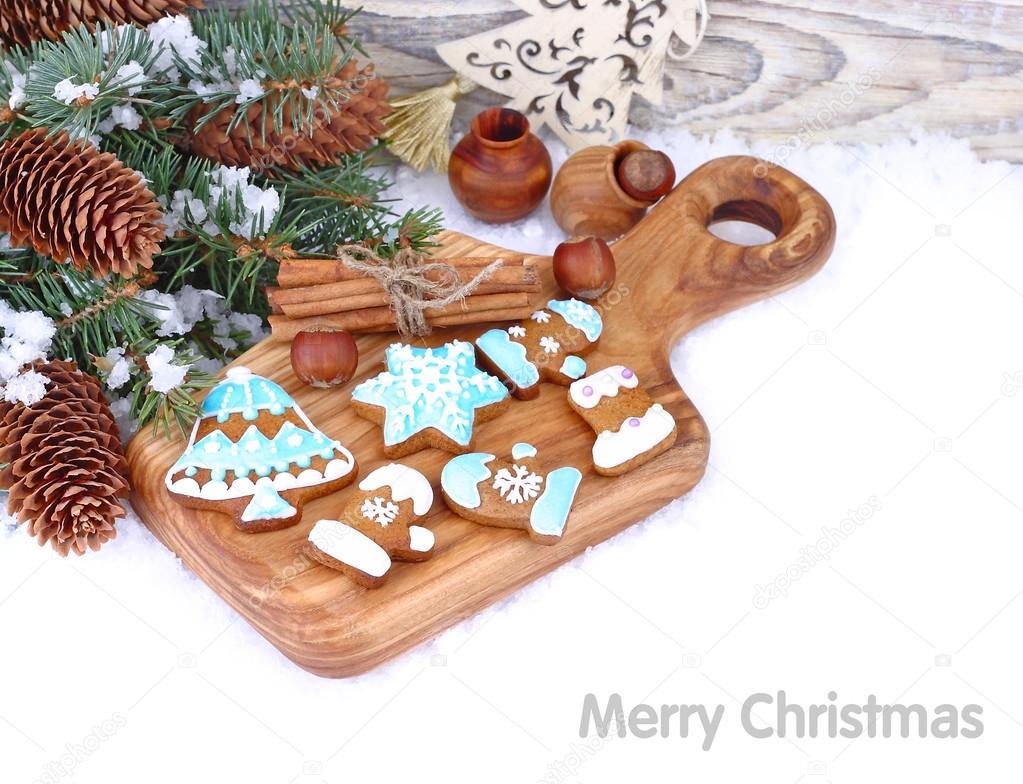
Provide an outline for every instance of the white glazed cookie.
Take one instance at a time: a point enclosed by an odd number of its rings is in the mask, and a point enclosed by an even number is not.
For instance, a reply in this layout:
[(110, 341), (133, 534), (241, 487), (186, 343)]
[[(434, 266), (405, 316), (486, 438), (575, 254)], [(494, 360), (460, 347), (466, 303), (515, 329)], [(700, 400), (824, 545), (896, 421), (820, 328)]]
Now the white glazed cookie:
[(376, 469), (362, 480), (337, 520), (319, 520), (310, 532), (306, 550), (309, 555), (324, 564), (344, 573), (364, 587), (377, 587), (385, 580), (390, 571), (393, 559), (404, 561), (423, 561), (431, 556), (434, 544), (434, 535), (430, 530), (414, 523), (429, 513), (434, 497), (432, 486), (423, 474), (404, 465), (393, 463)]
[(570, 386), (568, 396), (570, 405), (598, 434), (592, 450), (594, 468), (598, 473), (610, 476), (620, 475), (639, 466), (667, 450), (674, 443), (677, 433), (675, 419), (660, 404), (654, 403), (640, 387), (636, 374), (629, 367), (614, 365), (575, 382)]

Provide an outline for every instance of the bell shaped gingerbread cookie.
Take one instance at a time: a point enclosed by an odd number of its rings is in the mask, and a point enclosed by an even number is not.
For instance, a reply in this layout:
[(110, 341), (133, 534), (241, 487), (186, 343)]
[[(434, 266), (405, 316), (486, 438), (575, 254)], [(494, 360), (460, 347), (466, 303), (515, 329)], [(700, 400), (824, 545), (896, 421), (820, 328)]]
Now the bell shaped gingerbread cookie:
[(387, 370), (357, 385), (352, 392), (352, 407), (357, 414), (381, 425), (383, 430), (385, 456), (397, 458), (431, 446), (457, 453), (473, 449), (475, 425), (500, 415), (510, 403), (507, 389), (498, 379), (476, 367), (472, 344), (456, 340), (436, 348), (420, 348), (402, 344), (392, 344), (386, 351)]
[(534, 541), (543, 544), (554, 544), (562, 538), (582, 475), (575, 467), (562, 467), (546, 472), (536, 457), (538, 451), (531, 444), (519, 443), (512, 448), (511, 460), (498, 460), (494, 454), (472, 453), (458, 456), (449, 461), (441, 472), (441, 489), (448, 507), (461, 517), (488, 526), (524, 529)]
[(377, 587), (387, 578), (392, 565), (392, 559), (403, 561), (423, 561), (432, 555), (435, 537), (430, 530), (414, 523), (429, 512), (435, 496), (430, 483), (419, 471), (400, 464), (394, 463), (375, 469), (361, 481), (337, 520), (319, 520), (309, 534), (306, 552), (320, 562), (342, 572), (364, 587)]
[(177, 501), (187, 507), (217, 511), (234, 517), (238, 528), (251, 533), (281, 529), (299, 522), (304, 501), (334, 492), (350, 483), (357, 475), (357, 463), (349, 450), (317, 429), (285, 390), (273, 381), (253, 374), (247, 367), (234, 367), (227, 371), (227, 377), (209, 392), (202, 404), (199, 418), (195, 424), (186, 450), (166, 474), (165, 485)]
[(580, 355), (587, 353), (597, 344), (603, 328), (602, 317), (593, 306), (575, 299), (549, 301), (546, 308), (535, 311), (530, 318), (506, 329), (492, 329), (480, 336), (475, 342), (480, 363), (507, 383), (513, 395), (520, 399), (532, 399), (538, 396), (541, 382), (546, 381), (567, 385), (586, 374), (586, 364)]
[(592, 449), (594, 467), (597, 473), (608, 476), (618, 476), (638, 467), (670, 448), (677, 435), (676, 421), (660, 404), (654, 403), (640, 386), (635, 372), (627, 367), (615, 365), (572, 383), (568, 394), (570, 406), (598, 433)]

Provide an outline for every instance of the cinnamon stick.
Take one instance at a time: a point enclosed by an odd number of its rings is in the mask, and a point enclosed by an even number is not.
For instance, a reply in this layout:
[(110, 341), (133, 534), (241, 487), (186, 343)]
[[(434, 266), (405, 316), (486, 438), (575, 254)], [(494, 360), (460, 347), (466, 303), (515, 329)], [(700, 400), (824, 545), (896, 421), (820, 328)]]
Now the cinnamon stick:
[(279, 289), (275, 286), (267, 286), (264, 290), (272, 313), (277, 314), (281, 314), (284, 312), (280, 305), (276, 301), (276, 296)]
[[(278, 288), (274, 293), (272, 302), (282, 306), (302, 304), (320, 301), (342, 301), (348, 298), (371, 294), (384, 293), (377, 279), (369, 277), (360, 277), (354, 279), (290, 288)], [(537, 291), (540, 285), (537, 271), (531, 267), (511, 267), (496, 269), (477, 290), (481, 293), (499, 293), (503, 291)], [(464, 283), (473, 279), (483, 268), (470, 267), (458, 268), (459, 280)], [(442, 276), (438, 273), (427, 273), (427, 278), (435, 280)], [(337, 312), (354, 309), (349, 307), (320, 312)]]
[[(358, 279), (366, 277), (361, 273), (351, 270), (340, 261), (331, 259), (286, 259), (281, 261), (278, 276), (278, 285), (283, 288), (291, 288)], [(503, 261), (503, 267), (521, 267), (524, 263), (524, 257), (509, 255), (498, 257), (489, 257), (425, 258), (426, 263), (434, 261), (447, 263), (458, 269), (473, 267), (481, 268), (499, 258)]]
[[(280, 315), (272, 315), (268, 318), (272, 328), (272, 339), (284, 341), (291, 340), (300, 332), (317, 327), (331, 327), (355, 332), (382, 331), (393, 329), (395, 325), (394, 312), (388, 307), (372, 307), (359, 310), (293, 319)], [(431, 324), (444, 325), (480, 323), (491, 320), (504, 320), (506, 313), (514, 311), (516, 319), (521, 314), (527, 315), (531, 310), (528, 293), (502, 293), (470, 296), (463, 301), (439, 308), (426, 308), (425, 313)]]
[[(319, 315), (340, 313), (390, 305), (389, 295), (378, 288), (376, 292), (365, 294), (359, 294), (320, 300), (277, 303), (278, 310), (273, 312), (282, 313), (293, 319)], [(477, 286), (473, 293), (465, 299), (469, 300), (479, 295), (521, 292), (528, 293), (540, 290), (540, 283), (520, 284), (493, 284), (488, 281)], [(324, 284), (329, 286), (338, 284)]]

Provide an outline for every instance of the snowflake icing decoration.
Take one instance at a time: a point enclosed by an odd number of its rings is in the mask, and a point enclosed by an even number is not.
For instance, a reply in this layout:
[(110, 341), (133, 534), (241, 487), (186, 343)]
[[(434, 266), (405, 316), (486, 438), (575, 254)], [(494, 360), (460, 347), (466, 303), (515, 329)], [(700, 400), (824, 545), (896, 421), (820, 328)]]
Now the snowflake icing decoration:
[(560, 344), (555, 338), (548, 336), (544, 336), (540, 338), (539, 343), (546, 353), (551, 353), (549, 354), (557, 353), (560, 349)]
[(524, 337), (526, 334), (526, 329), (520, 325), (516, 325), (508, 328), (508, 334), (513, 337)]
[(545, 324), (549, 322), (552, 316), (547, 312), (543, 310), (537, 310), (532, 313), (531, 318), (534, 321), (543, 324)]
[(397, 444), (426, 429), (433, 428), (465, 447), (471, 439), (475, 410), (504, 400), (510, 394), (497, 378), (477, 368), (472, 344), (461, 341), (453, 341), (438, 348), (420, 348), (402, 344), (392, 344), (386, 351), (387, 370), (353, 389), (352, 400), (385, 408), (384, 437), (386, 446)]
[(385, 502), (380, 496), (372, 499), (366, 499), (362, 505), (360, 510), (364, 517), (373, 521), (385, 527), (396, 519), (399, 512), (399, 507), (394, 503), (389, 501)]
[(527, 467), (518, 465), (513, 465), (514, 474), (506, 468), (500, 469), (495, 476), (494, 489), (499, 491), (501, 497), (512, 504), (516, 504), (528, 501), (538, 495), (543, 481), (542, 477), (529, 471)]

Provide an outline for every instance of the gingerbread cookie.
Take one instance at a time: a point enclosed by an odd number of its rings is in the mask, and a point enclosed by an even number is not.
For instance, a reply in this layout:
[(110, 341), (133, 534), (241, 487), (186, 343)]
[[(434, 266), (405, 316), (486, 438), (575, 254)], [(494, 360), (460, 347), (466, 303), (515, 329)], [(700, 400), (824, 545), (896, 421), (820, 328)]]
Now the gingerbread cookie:
[(573, 383), (569, 389), (569, 401), (571, 406), (598, 434), (592, 450), (593, 462), (597, 473), (608, 476), (622, 475), (667, 450), (674, 443), (677, 432), (675, 420), (660, 404), (654, 403), (638, 385), (638, 379), (632, 369), (616, 364)]
[(352, 403), (355, 413), (383, 426), (384, 452), (388, 457), (397, 458), (431, 446), (457, 453), (471, 451), (474, 439), (474, 425), (494, 418), (505, 410), (510, 401), (507, 389), (498, 379), (477, 368), (471, 344), (457, 340), (437, 348), (418, 348), (402, 344), (392, 344), (386, 351), (387, 370), (355, 387), (352, 394)]
[(210, 391), (204, 400), (186, 450), (165, 475), (165, 484), (176, 500), (186, 507), (218, 511), (234, 517), (238, 529), (256, 533), (288, 527), (299, 521), (303, 502), (334, 492), (350, 483), (357, 475), (357, 464), (351, 453), (337, 441), (328, 438), (312, 424), (294, 400), (277, 383), (251, 373), (246, 367), (229, 368), (226, 378)]
[(534, 312), (530, 318), (506, 329), (491, 329), (475, 340), (479, 358), (482, 365), (508, 383), (514, 396), (520, 399), (532, 399), (538, 396), (541, 382), (548, 381), (566, 385), (586, 374), (586, 363), (580, 356), (594, 347), (602, 331), (602, 320), (598, 311), (590, 305), (575, 299), (549, 301), (546, 308)]
[(510, 461), (496, 459), (494, 454), (480, 453), (463, 454), (450, 460), (441, 471), (441, 489), (448, 507), (461, 517), (488, 526), (524, 529), (534, 541), (544, 544), (555, 544), (564, 533), (576, 492), (582, 477), (581, 472), (573, 467), (561, 467), (546, 473), (536, 458), (537, 450), (531, 444), (519, 443), (513, 447)]
[(359, 491), (351, 496), (338, 520), (319, 520), (309, 534), (306, 552), (316, 560), (342, 572), (364, 587), (376, 587), (386, 579), (394, 559), (402, 561), (421, 561), (431, 557), (435, 540), (432, 531), (414, 523), (429, 513), (435, 494), (424, 474), (406, 466), (394, 463), (375, 469), (358, 484)]

